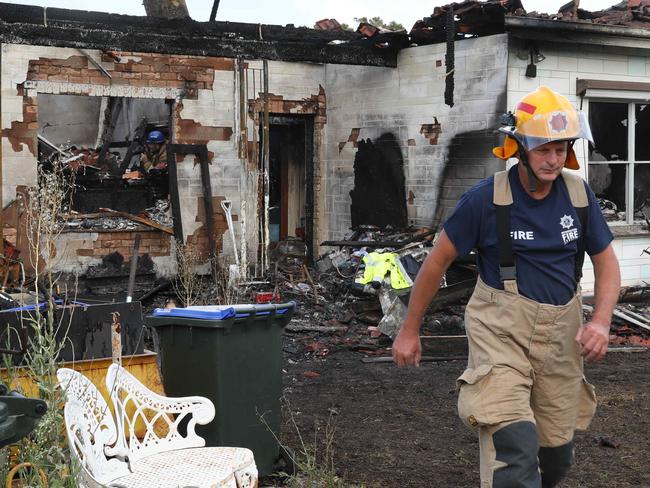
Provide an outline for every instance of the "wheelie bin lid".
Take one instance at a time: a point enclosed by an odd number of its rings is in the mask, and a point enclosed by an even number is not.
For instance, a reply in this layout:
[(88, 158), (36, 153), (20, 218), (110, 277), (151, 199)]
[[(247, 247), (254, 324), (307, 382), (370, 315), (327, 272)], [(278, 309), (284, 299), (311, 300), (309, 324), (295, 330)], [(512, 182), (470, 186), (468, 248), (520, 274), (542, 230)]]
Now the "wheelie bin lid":
[(292, 314), (296, 306), (295, 302), (291, 301), (283, 304), (240, 304), (224, 306), (213, 305), (205, 306), (193, 306), (182, 308), (181, 307), (169, 309), (158, 308), (154, 310), (151, 317), (159, 319), (166, 318), (176, 318), (195, 319), (215, 321), (224, 321), (233, 317), (237, 319), (256, 318), (260, 318), (271, 315), (276, 316), (282, 316), (286, 314)]
[(235, 316), (236, 314), (235, 309), (231, 306), (192, 306), (184, 308), (176, 308), (168, 309), (158, 308), (154, 310), (152, 316), (155, 317), (177, 317), (208, 320), (224, 320)]

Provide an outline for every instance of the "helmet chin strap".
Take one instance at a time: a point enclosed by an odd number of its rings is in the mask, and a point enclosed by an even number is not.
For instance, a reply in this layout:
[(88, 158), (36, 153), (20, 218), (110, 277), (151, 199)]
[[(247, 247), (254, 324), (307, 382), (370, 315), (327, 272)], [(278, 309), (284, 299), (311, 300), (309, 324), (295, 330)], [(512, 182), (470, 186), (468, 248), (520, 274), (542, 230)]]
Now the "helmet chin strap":
[(527, 171), (529, 191), (534, 194), (537, 190), (537, 184), (539, 180), (537, 176), (533, 171), (528, 161), (528, 158), (525, 150), (523, 147), (523, 145), (518, 143), (519, 149), (519, 159), (523, 164)]

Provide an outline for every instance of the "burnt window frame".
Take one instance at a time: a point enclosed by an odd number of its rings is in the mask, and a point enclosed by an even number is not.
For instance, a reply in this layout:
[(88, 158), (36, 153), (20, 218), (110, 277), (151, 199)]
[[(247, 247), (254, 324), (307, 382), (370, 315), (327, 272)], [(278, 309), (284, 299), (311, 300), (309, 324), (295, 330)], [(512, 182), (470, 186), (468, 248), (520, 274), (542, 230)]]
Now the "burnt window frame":
[(625, 210), (626, 216), (625, 220), (616, 220), (607, 222), (609, 226), (631, 226), (646, 222), (634, 219), (634, 184), (635, 166), (650, 164), (650, 160), (636, 161), (636, 131), (629, 128), (636, 128), (636, 105), (650, 105), (650, 92), (634, 92), (627, 90), (588, 90), (585, 99), (585, 112), (588, 117), (590, 106), (593, 102), (627, 104), (627, 159), (610, 161), (590, 161), (589, 152), (585, 141), (584, 153), (587, 164), (585, 170), (587, 182), (589, 179), (590, 165), (625, 165), (626, 169), (625, 188)]

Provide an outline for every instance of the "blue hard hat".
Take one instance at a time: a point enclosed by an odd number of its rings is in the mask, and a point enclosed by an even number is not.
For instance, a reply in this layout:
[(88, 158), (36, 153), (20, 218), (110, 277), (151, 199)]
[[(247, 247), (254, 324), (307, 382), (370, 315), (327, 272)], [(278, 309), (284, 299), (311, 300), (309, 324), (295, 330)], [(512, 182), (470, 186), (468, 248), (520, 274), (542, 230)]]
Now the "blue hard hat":
[(154, 130), (150, 132), (149, 133), (146, 140), (147, 143), (162, 143), (165, 141), (165, 137), (163, 133), (158, 130)]

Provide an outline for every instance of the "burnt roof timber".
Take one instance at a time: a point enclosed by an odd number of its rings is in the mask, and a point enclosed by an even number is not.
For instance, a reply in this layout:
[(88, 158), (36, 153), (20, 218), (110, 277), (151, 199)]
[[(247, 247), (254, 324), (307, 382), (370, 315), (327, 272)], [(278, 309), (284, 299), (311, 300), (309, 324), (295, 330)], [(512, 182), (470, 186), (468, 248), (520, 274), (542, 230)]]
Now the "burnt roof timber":
[[(355, 33), (342, 33), (301, 28), (225, 22), (201, 23), (188, 20), (172, 20), (60, 9), (55, 9), (0, 3), (0, 42), (32, 45), (169, 54), (286, 61), (395, 67), (397, 63), (397, 49), (382, 49), (355, 44), (363, 37)], [(331, 40), (343, 39), (353, 43), (329, 44)]]
[(0, 21), (0, 42), (6, 43), (88, 49), (125, 51), (151, 53), (239, 58), (248, 60), (263, 59), (275, 61), (303, 62), (397, 67), (397, 51), (382, 49), (376, 49), (360, 46), (336, 45), (317, 45), (304, 43), (269, 41), (256, 41), (241, 39), (233, 39), (226, 41), (204, 38), (165, 35), (146, 33), (130, 33), (100, 30), (92, 30), (18, 24), (7, 24)]

